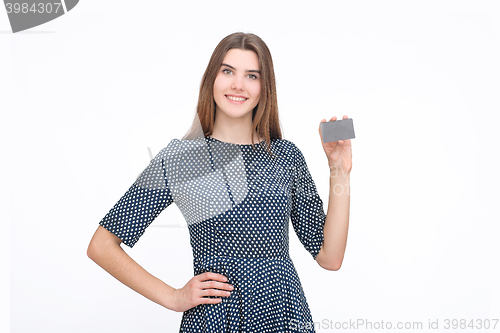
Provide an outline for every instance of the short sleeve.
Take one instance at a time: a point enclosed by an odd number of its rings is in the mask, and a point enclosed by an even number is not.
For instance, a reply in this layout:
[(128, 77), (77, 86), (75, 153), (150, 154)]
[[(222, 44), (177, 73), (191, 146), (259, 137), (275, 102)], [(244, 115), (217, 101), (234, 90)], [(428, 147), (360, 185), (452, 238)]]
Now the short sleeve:
[(169, 189), (166, 175), (165, 156), (167, 148), (163, 148), (155, 157), (127, 191), (104, 217), (99, 224), (117, 236), (128, 246), (132, 248), (143, 234), (145, 230), (161, 212), (173, 202), (173, 198)]
[(292, 198), (291, 219), (293, 227), (299, 239), (303, 245), (311, 254), (315, 260), (320, 251), (324, 237), (323, 231), (326, 218), (322, 201), (318, 193), (314, 182), (309, 171), (305, 160), (300, 150), (293, 144), (294, 166), (292, 172)]

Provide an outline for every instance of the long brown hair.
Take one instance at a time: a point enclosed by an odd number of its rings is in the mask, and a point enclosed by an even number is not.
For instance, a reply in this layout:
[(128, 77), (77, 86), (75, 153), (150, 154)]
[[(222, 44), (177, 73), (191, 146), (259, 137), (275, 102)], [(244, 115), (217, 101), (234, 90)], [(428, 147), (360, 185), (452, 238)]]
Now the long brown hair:
[[(266, 44), (261, 38), (254, 34), (250, 33), (236, 32), (222, 39), (215, 49), (212, 55), (201, 82), (198, 102), (197, 107), (197, 113), (190, 129), (183, 139), (191, 139), (195, 137), (201, 136), (200, 129), (200, 125), (204, 136), (212, 135), (215, 118), (215, 101), (213, 95), (214, 83), (226, 53), (231, 49), (237, 49), (254, 51), (257, 54), (262, 81), (260, 99), (252, 113), (252, 133), (257, 132), (258, 135), (265, 138), (267, 145), (266, 150), (272, 155), (270, 144), (271, 139), (282, 139), (278, 110), (274, 69), (271, 54)], [(252, 134), (252, 145), (255, 150), (255, 147)]]

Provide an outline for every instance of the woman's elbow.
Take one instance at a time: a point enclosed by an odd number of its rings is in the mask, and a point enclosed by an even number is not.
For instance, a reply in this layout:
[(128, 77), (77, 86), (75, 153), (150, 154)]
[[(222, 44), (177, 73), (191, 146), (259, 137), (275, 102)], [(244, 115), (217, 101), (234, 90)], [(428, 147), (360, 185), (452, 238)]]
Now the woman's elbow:
[(101, 226), (99, 226), (92, 238), (87, 249), (87, 255), (90, 259), (95, 260), (100, 253), (106, 252), (109, 246), (114, 245), (120, 246), (121, 243), (121, 239)]
[(341, 267), (342, 265), (342, 261), (341, 261), (337, 263), (334, 263), (330, 268), (331, 271), (338, 271)]
[(344, 260), (337, 260), (335, 261), (334, 261), (326, 263), (320, 263), (320, 266), (326, 270), (333, 271), (337, 271), (341, 268), (342, 262)]
[(96, 243), (94, 239), (92, 239), (89, 244), (87, 248), (87, 255), (90, 259), (95, 260), (96, 254), (97, 256), (98, 251), (97, 247), (95, 243)]

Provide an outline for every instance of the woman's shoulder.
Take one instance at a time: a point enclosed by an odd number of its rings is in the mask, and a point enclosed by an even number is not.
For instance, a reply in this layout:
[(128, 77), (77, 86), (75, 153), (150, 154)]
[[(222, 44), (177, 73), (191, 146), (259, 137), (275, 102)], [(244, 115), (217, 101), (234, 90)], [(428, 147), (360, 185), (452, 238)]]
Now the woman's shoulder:
[(280, 139), (276, 139), (276, 143), (278, 144), (285, 149), (291, 149), (295, 148), (295, 144), (291, 141), (287, 139), (282, 138)]
[(290, 166), (294, 166), (296, 162), (297, 156), (299, 154), (301, 154), (299, 149), (293, 141), (286, 139), (282, 138), (280, 139), (274, 139), (274, 147), (273, 151), (277, 155), (281, 157), (281, 162), (285, 164)]
[(202, 138), (188, 139), (180, 139), (174, 138), (169, 142), (167, 146), (162, 149), (162, 151), (169, 152), (176, 152), (180, 150), (189, 149), (193, 149), (201, 147), (206, 146), (205, 140), (204, 142)]
[(288, 155), (288, 154), (295, 155), (298, 151), (300, 154), (300, 150), (295, 143), (287, 139), (278, 139), (277, 138), (276, 143), (280, 148), (282, 150)]

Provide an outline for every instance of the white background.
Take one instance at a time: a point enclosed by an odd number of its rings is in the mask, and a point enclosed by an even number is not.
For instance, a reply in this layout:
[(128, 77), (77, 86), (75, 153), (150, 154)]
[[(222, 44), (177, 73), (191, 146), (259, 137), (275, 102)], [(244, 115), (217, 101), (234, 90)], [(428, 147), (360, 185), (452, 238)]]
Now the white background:
[[(315, 321), (347, 322), (362, 319), (375, 323), (422, 322), (426, 332), (429, 320), (438, 321), (442, 333), (446, 319), (486, 320), (500, 317), (498, 282), (498, 185), (500, 17), (493, 1), (227, 1), (83, 1), (61, 18), (13, 35), (5, 11), (0, 10), (0, 97), (3, 177), (2, 226), (5, 241), (1, 245), (4, 267), (10, 267), (10, 284), (3, 283), (1, 299), (7, 306), (10, 292), (10, 323), (12, 332), (177, 332), (183, 314), (164, 309), (121, 284), (86, 256), (87, 246), (100, 221), (150, 161), (149, 147), (154, 155), (172, 139), (182, 137), (193, 120), (201, 77), (215, 46), (224, 36), (237, 31), (252, 32), (262, 37), (272, 51), (277, 81), (279, 110), (285, 138), (295, 143), (302, 151), (327, 210), (329, 183), (327, 162), (317, 130), (321, 119), (347, 115), (354, 120), (356, 138), (352, 140), (353, 159), (349, 237), (343, 265), (339, 271), (327, 271), (318, 266), (291, 230), (291, 253)], [(122, 246), (145, 269), (175, 288), (181, 288), (192, 276), (192, 256), (187, 226), (178, 208), (173, 204), (158, 217), (133, 249)], [(334, 332), (336, 328), (323, 325), (317, 332)], [(2, 325), (8, 326), (9, 312), (2, 312)], [(487, 331), (468, 328), (459, 332)]]

